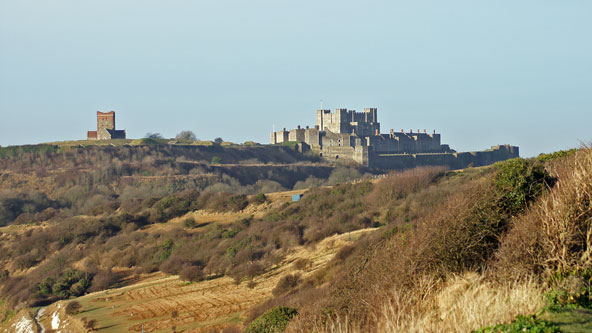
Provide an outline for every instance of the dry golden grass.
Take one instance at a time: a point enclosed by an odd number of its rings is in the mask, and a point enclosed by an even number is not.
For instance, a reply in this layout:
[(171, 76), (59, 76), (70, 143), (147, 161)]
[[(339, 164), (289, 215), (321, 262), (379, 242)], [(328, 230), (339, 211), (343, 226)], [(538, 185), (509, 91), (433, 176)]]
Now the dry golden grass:
[[(483, 326), (511, 321), (519, 314), (525, 315), (534, 313), (544, 306), (543, 288), (532, 280), (514, 281), (500, 284), (495, 282), (488, 281), (482, 276), (476, 273), (468, 273), (453, 278), (434, 296), (432, 308), (421, 315), (406, 321), (397, 321), (403, 326), (394, 326), (391, 320), (391, 316), (386, 315), (383, 322), (386, 327), (392, 327), (396, 331), (409, 325), (407, 331), (426, 332), (469, 332)], [(385, 307), (384, 313), (388, 315), (390, 307)]]
[[(519, 314), (524, 315), (533, 314), (544, 306), (543, 287), (532, 280), (518, 280), (502, 284), (490, 281), (476, 273), (467, 273), (461, 276), (455, 276), (443, 285), (437, 280), (430, 278), (420, 278), (414, 290), (396, 289), (392, 290), (390, 295), (384, 295), (384, 301), (376, 330), (380, 332), (469, 332), (484, 326), (512, 321)], [(315, 330), (322, 332), (360, 332), (364, 331), (354, 322), (350, 322), (347, 318), (338, 318), (321, 327), (317, 326)]]
[[(220, 224), (228, 224), (233, 223), (241, 219), (250, 217), (261, 218), (272, 209), (276, 209), (286, 203), (291, 202), (293, 194), (302, 194), (308, 190), (294, 190), (292, 191), (265, 193), (267, 200), (264, 204), (249, 204), (244, 210), (237, 212), (213, 212), (205, 210), (198, 210), (190, 212), (182, 216), (173, 218), (165, 223), (159, 224), (153, 224), (145, 227), (145, 231), (150, 232), (160, 232), (172, 229), (178, 227), (183, 228), (185, 219), (192, 218), (198, 226), (205, 226), (213, 223)], [(189, 232), (199, 232), (201, 228), (194, 228), (193, 230), (189, 230)]]
[(573, 272), (590, 268), (592, 263), (592, 148), (583, 148), (573, 155), (553, 162), (551, 166), (552, 174), (558, 178), (556, 184), (533, 205), (526, 214), (515, 220), (512, 228), (504, 238), (496, 256), (497, 260), (496, 267), (501, 274), (514, 275), (543, 274), (547, 279), (551, 278), (557, 273)]
[(574, 158), (568, 159), (564, 169), (559, 171), (561, 177), (549, 195), (543, 197), (536, 212), (542, 222), (543, 236), (543, 246), (547, 254), (547, 258), (544, 264), (549, 273), (560, 271), (570, 271), (591, 268), (592, 261), (592, 148), (584, 148), (575, 154)]
[[(184, 228), (184, 221), (189, 218), (192, 218), (197, 226), (204, 226), (211, 224), (231, 224), (243, 218), (247, 218), (253, 215), (258, 214), (257, 209), (250, 205), (245, 210), (238, 212), (211, 212), (204, 210), (199, 210), (190, 212), (180, 217), (173, 218), (165, 223), (147, 225), (144, 230), (151, 233), (158, 232), (162, 232), (176, 228)], [(192, 229), (188, 229), (188, 232), (193, 232), (193, 233), (201, 231), (201, 227), (197, 227)]]

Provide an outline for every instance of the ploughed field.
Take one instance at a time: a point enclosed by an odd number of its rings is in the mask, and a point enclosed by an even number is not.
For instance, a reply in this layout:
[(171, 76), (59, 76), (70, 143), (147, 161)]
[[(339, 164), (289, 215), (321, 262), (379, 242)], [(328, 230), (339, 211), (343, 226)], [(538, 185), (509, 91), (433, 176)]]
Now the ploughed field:
[[(306, 278), (328, 263), (342, 246), (352, 243), (361, 235), (376, 229), (363, 229), (351, 233), (328, 237), (313, 247), (297, 247), (280, 263), (263, 274), (254, 278), (254, 286), (245, 281), (237, 285), (231, 277), (213, 277), (204, 281), (192, 283), (182, 281), (176, 276), (168, 276), (160, 272), (142, 276), (141, 281), (125, 287), (93, 293), (74, 299), (82, 305), (80, 313), (75, 316), (76, 319), (97, 320), (96, 328), (103, 332), (141, 332), (143, 327), (145, 332), (169, 332), (172, 328), (187, 332), (207, 332), (213, 329), (222, 329), (229, 326), (241, 326), (246, 310), (272, 297), (272, 289), (276, 286), (279, 279), (287, 274), (299, 272)], [(311, 264), (303, 270), (298, 270), (293, 266), (294, 261), (301, 258), (310, 260)], [(48, 311), (46, 321), (54, 314)]]

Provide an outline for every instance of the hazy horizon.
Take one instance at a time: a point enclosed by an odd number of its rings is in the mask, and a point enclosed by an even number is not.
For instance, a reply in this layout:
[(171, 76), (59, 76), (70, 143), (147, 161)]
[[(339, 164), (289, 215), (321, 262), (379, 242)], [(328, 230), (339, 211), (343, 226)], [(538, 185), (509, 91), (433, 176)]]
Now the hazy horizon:
[(315, 112), (322, 98), (324, 108), (334, 109), (342, 107), (361, 111), (366, 107), (377, 107), (382, 132), (416, 129), (441, 132), (442, 141), (458, 151), (482, 150), (498, 144), (518, 145), (524, 157), (590, 143), (592, 118), (592, 46), (589, 42), (591, 2), (580, 1), (426, 1), (328, 1), (320, 2), (256, 1), (72, 1), (46, 2), (0, 0), (0, 146), (86, 139), (86, 131), (96, 129), (96, 111), (116, 111), (118, 129), (126, 129), (129, 138), (138, 138), (155, 131), (169, 138), (183, 130), (191, 130), (203, 141), (219, 137), (238, 143), (251, 140), (267, 144), (273, 125), (276, 129), (315, 125)]

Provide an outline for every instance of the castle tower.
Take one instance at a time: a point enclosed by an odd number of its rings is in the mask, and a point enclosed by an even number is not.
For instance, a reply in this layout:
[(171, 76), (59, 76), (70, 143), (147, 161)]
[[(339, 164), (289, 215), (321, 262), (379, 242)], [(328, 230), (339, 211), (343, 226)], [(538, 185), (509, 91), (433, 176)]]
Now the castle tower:
[(115, 128), (115, 112), (113, 111), (107, 112), (103, 112), (97, 111), (97, 132), (100, 132), (102, 128), (103, 129), (114, 130)]
[(366, 122), (373, 123), (377, 123), (377, 108), (365, 108), (364, 110), (366, 119), (365, 120)]
[(126, 135), (125, 130), (115, 130), (115, 111), (103, 112), (97, 111), (97, 131), (87, 131), (87, 140), (98, 140), (121, 139), (125, 139)]
[(318, 125), (320, 131), (324, 131), (327, 121), (328, 119), (330, 123), (330, 115), (331, 111), (326, 109), (319, 109), (321, 110), (317, 110), (317, 127)]

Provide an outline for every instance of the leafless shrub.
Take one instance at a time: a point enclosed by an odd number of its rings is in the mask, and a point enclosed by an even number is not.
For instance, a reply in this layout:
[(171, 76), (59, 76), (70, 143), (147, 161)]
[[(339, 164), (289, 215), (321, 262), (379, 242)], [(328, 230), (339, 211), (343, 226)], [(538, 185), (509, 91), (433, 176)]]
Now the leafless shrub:
[(94, 319), (90, 319), (92, 320), (87, 321), (85, 325), (85, 328), (89, 330), (94, 330), (96, 329), (97, 321)]
[(341, 261), (343, 261), (353, 253), (355, 249), (355, 246), (351, 245), (345, 245), (339, 249), (334, 258), (334, 260)]
[(238, 284), (245, 279), (252, 279), (257, 276), (265, 272), (266, 265), (260, 262), (247, 262), (230, 269), (227, 273), (227, 275), (231, 276), (235, 281), (236, 284)]
[(172, 255), (161, 264), (159, 268), (162, 272), (173, 275), (175, 274), (179, 274), (179, 273), (188, 263), (187, 259), (180, 255)]
[(310, 259), (306, 258), (300, 258), (294, 261), (294, 267), (299, 270), (304, 270), (312, 265), (312, 261)]
[(272, 294), (277, 297), (278, 296), (286, 293), (290, 291), (296, 287), (300, 281), (300, 274), (296, 273), (298, 274), (288, 274), (282, 277), (278, 282), (276, 286), (272, 291)]
[(102, 290), (107, 289), (112, 285), (119, 280), (119, 276), (113, 272), (111, 268), (107, 268), (96, 273), (92, 280), (92, 285), (89, 291), (98, 291)]
[(65, 310), (66, 314), (71, 315), (73, 315), (78, 314), (81, 308), (81, 304), (77, 301), (70, 301), (66, 306)]
[(433, 183), (438, 176), (443, 175), (446, 169), (442, 167), (422, 167), (398, 172), (392, 172), (386, 177), (378, 182), (371, 193), (367, 197), (367, 201), (375, 207), (384, 207), (396, 200), (402, 199), (412, 193), (417, 192), (426, 188)]
[(25, 269), (29, 268), (33, 266), (37, 263), (37, 260), (35, 255), (31, 253), (27, 253), (22, 255), (15, 258), (13, 262), (14, 269), (15, 268), (21, 270), (21, 269)]
[(184, 267), (180, 271), (179, 275), (182, 280), (194, 282), (203, 280), (204, 279), (204, 275), (203, 270), (198, 266), (194, 266), (188, 265)]

